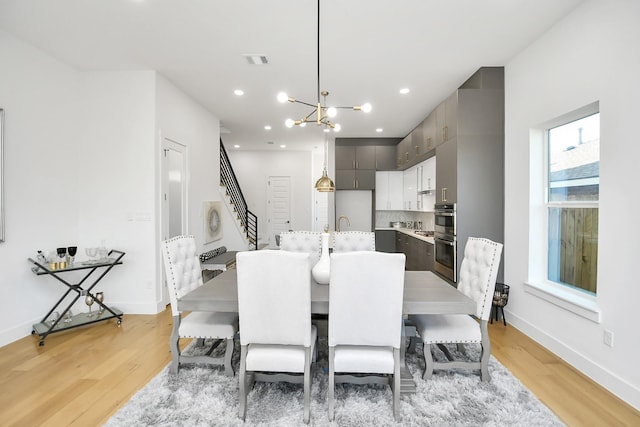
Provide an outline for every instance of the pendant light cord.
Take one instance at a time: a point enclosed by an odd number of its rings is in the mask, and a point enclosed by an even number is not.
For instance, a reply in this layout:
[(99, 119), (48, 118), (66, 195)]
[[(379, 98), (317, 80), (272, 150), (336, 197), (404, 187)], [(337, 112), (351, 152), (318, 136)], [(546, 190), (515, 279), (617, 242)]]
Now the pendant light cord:
[(320, 96), (321, 92), (320, 87), (320, 0), (318, 0), (317, 3), (317, 99), (319, 105), (320, 103)]

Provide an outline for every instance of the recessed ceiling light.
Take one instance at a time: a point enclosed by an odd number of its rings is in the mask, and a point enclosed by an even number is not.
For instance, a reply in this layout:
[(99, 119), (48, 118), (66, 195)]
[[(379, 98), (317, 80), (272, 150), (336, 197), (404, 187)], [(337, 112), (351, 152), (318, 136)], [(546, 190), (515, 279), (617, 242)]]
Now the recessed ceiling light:
[(264, 128), (266, 130), (270, 130), (273, 128), (269, 125), (265, 125)]
[(281, 148), (286, 148), (286, 145), (285, 144), (281, 144), (280, 147)]
[(264, 65), (268, 64), (268, 60), (266, 56), (265, 55), (253, 54), (246, 54), (242, 56), (244, 56), (250, 65)]
[(377, 127), (376, 132), (379, 133), (383, 132), (383, 129), (382, 128), (378, 128)]
[(244, 91), (240, 89), (236, 89), (235, 91), (234, 89), (234, 94), (238, 96), (240, 96), (244, 95)]
[(408, 88), (403, 88), (398, 91), (402, 94), (408, 94), (410, 91), (410, 89)]
[(233, 147), (237, 149), (238, 148), (240, 148), (240, 145), (236, 144), (233, 146)]

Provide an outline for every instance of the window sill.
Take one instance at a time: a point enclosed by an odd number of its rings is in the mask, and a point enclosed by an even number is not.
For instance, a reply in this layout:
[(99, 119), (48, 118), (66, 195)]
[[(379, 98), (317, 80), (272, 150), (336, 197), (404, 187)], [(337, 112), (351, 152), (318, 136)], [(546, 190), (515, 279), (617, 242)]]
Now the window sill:
[(564, 287), (565, 286), (550, 283), (530, 282), (532, 283), (524, 282), (524, 291), (554, 304), (566, 310), (592, 321), (596, 323), (601, 323), (601, 311), (597, 304), (595, 297), (578, 293)]

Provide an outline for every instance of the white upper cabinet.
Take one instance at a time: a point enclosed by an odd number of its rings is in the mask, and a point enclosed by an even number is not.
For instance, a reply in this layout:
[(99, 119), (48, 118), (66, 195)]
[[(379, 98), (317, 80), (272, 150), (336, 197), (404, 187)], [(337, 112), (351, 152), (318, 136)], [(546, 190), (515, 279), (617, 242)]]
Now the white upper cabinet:
[(432, 212), (434, 209), (434, 205), (436, 200), (435, 196), (436, 184), (436, 158), (435, 156), (422, 162), (418, 166), (418, 181), (420, 185), (418, 189), (418, 202), (419, 210), (426, 212)]
[(414, 166), (410, 168), (403, 171), (404, 205), (404, 210), (411, 211), (415, 211), (419, 210), (417, 205), (418, 199), (417, 195), (418, 189), (418, 166)]
[(403, 210), (403, 172), (399, 171), (378, 171), (376, 174), (376, 210)]

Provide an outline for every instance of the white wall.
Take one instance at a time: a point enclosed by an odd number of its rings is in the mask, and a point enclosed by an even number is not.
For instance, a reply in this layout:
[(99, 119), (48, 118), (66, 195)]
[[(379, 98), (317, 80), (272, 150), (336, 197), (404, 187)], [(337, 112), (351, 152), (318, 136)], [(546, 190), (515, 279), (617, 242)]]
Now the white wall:
[[(153, 221), (145, 223), (130, 223), (125, 212), (136, 211), (153, 212), (153, 200), (147, 196), (149, 186), (153, 184), (153, 113), (153, 72), (115, 73), (81, 73), (61, 63), (38, 50), (4, 33), (0, 33), (0, 48), (3, 58), (0, 68), (0, 97), (5, 112), (5, 191), (6, 241), (0, 244), (0, 289), (3, 299), (0, 315), (0, 345), (30, 334), (32, 324), (39, 321), (66, 289), (52, 278), (34, 276), (25, 258), (35, 256), (37, 250), (54, 251), (56, 247), (78, 245), (80, 260), (87, 246), (98, 246), (103, 239), (107, 245), (127, 252), (124, 265), (114, 269), (98, 287), (105, 292), (105, 301), (127, 311), (153, 307), (155, 264), (147, 262), (154, 249)], [(74, 309), (86, 311), (86, 306), (80, 303)], [(80, 274), (71, 273), (66, 277), (72, 280)]]
[[(505, 280), (511, 287), (510, 301), (505, 311), (510, 322), (635, 407), (640, 409), (640, 341), (635, 320), (640, 294), (637, 277), (638, 239), (637, 214), (640, 210), (640, 200), (637, 196), (635, 173), (640, 155), (637, 121), (640, 116), (637, 80), (640, 73), (640, 56), (636, 53), (640, 42), (640, 4), (636, 1), (587, 1), (506, 65), (505, 172)], [(602, 314), (600, 323), (585, 319), (524, 291), (523, 284), (530, 278), (531, 263), (540, 258), (538, 251), (528, 251), (544, 231), (540, 229), (529, 230), (522, 225), (534, 220), (530, 215), (530, 207), (535, 208), (535, 197), (530, 200), (530, 173), (539, 173), (529, 168), (536, 149), (530, 148), (529, 131), (537, 125), (595, 101), (600, 101), (601, 123), (600, 206), (597, 303)], [(614, 348), (609, 348), (603, 344), (603, 329), (614, 331)]]
[(312, 176), (312, 156), (310, 151), (280, 151), (276, 152), (260, 151), (235, 151), (227, 146), (227, 150), (233, 168), (237, 176), (249, 208), (258, 216), (258, 224), (259, 240), (267, 241), (267, 180), (269, 176), (291, 176), (291, 229), (300, 230), (312, 230), (312, 193), (315, 182), (320, 176)]
[[(0, 107), (5, 109), (4, 172), (6, 242), (0, 243), (0, 293), (3, 299), (0, 314), (0, 346), (30, 334), (33, 323), (39, 322), (67, 288), (50, 277), (33, 275), (26, 259), (35, 256), (38, 249), (53, 252), (57, 246), (79, 246), (78, 259), (86, 259), (85, 248), (102, 244), (126, 252), (123, 265), (115, 267), (97, 287), (105, 293), (105, 302), (129, 313), (155, 313), (162, 308), (161, 262), (158, 247), (161, 236), (160, 176), (161, 136), (166, 135), (188, 146), (188, 200), (188, 232), (195, 235), (204, 250), (225, 244), (229, 249), (243, 249), (247, 246), (239, 236), (230, 215), (224, 218), (224, 238), (210, 246), (203, 246), (202, 200), (221, 200), (218, 189), (219, 161), (219, 121), (154, 71), (116, 72), (79, 72), (26, 43), (0, 32)], [(73, 311), (87, 311), (87, 307), (80, 301)], [(80, 273), (65, 273), (67, 279), (80, 278)]]
[[(223, 230), (221, 239), (204, 245), (203, 201), (221, 201), (222, 197), (219, 191), (219, 175), (220, 171), (219, 150), (219, 120), (199, 104), (186, 95), (165, 78), (158, 75), (156, 81), (156, 104), (157, 132), (153, 157), (156, 161), (156, 189), (157, 217), (162, 218), (161, 193), (161, 171), (162, 139), (167, 138), (186, 147), (187, 163), (187, 227), (186, 234), (193, 234), (201, 253), (224, 245), (229, 250), (247, 250), (247, 242), (237, 231), (235, 219), (227, 209), (223, 209), (222, 225)], [(162, 264), (161, 253), (156, 251), (157, 282), (162, 288)], [(157, 223), (157, 243), (160, 244), (162, 237), (162, 220)]]
[[(69, 120), (84, 128), (84, 136), (73, 142), (78, 155), (76, 172), (66, 171), (77, 176), (75, 197), (79, 198), (77, 229), (78, 258), (85, 258), (84, 248), (100, 245), (103, 240), (107, 247), (126, 252), (123, 266), (114, 268), (99, 286), (105, 293), (105, 301), (121, 309), (126, 313), (156, 313), (156, 304), (154, 256), (155, 251), (154, 232), (156, 220), (154, 214), (154, 125), (155, 73), (151, 71), (131, 72), (95, 72), (81, 73), (82, 90), (79, 110), (75, 115), (79, 120)], [(47, 282), (51, 279), (42, 277), (41, 282)]]
[(5, 242), (0, 243), (0, 293), (2, 300), (0, 314), (0, 344), (12, 341), (28, 334), (34, 320), (44, 315), (53, 298), (57, 299), (62, 289), (59, 285), (35, 276), (30, 270), (26, 258), (35, 256), (37, 249), (52, 251), (58, 246), (68, 246), (77, 242), (78, 210), (81, 202), (76, 193), (78, 182), (85, 179), (80, 175), (66, 172), (77, 164), (76, 145), (81, 133), (72, 119), (77, 114), (79, 102), (78, 74), (73, 70), (55, 61), (0, 31), (0, 50), (2, 57), (0, 64), (0, 107), (5, 109), (4, 148), (4, 176)]

